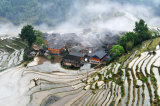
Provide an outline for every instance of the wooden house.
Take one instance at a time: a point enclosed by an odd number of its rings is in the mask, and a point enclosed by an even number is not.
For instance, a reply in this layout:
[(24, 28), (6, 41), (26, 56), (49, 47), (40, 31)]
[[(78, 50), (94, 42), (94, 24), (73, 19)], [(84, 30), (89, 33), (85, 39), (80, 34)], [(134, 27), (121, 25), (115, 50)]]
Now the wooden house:
[(58, 54), (59, 55), (63, 50), (64, 48), (65, 50), (65, 42), (62, 40), (50, 40), (49, 43), (48, 49), (50, 53), (54, 54)]
[(86, 53), (78, 52), (72, 52), (68, 54), (70, 55), (80, 57), (81, 60), (83, 61), (86, 55)]
[(92, 64), (100, 64), (106, 57), (107, 55), (108, 54), (103, 51), (98, 51), (94, 53), (91, 57), (91, 59), (90, 59)]
[(88, 53), (86, 54), (91, 53), (92, 53), (94, 47), (92, 46), (90, 42), (86, 41), (81, 41), (83, 42), (80, 42), (82, 48), (83, 46), (84, 50), (83, 52)]
[(78, 43), (77, 41), (73, 39), (71, 40), (67, 40), (66, 43), (66, 48), (71, 48), (79, 45), (79, 41)]
[(67, 56), (63, 57), (62, 64), (68, 66), (80, 67), (82, 65), (81, 62), (81, 58), (76, 56), (70, 55), (65, 55)]

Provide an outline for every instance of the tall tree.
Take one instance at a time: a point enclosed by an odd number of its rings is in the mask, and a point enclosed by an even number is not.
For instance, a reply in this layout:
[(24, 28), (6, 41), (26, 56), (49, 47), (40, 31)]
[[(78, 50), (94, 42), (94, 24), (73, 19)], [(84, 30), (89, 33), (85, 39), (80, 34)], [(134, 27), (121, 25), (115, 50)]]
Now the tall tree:
[(148, 25), (144, 23), (146, 22), (142, 19), (140, 21), (135, 23), (135, 30), (134, 28), (135, 33), (137, 33), (141, 42), (143, 41), (151, 38), (151, 34), (148, 32), (149, 30), (147, 26)]
[(33, 46), (31, 45), (36, 41), (36, 37), (34, 33), (34, 27), (31, 25), (27, 25), (25, 26), (21, 29), (21, 33), (19, 35), (21, 39), (22, 37), (22, 40), (26, 40), (27, 41), (29, 46)]

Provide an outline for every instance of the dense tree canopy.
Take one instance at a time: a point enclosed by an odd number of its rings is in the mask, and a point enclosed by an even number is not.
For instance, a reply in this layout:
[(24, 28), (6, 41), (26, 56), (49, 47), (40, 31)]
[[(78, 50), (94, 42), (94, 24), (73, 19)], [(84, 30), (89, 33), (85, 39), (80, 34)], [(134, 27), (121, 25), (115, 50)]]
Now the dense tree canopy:
[[(39, 24), (46, 23), (50, 25), (54, 25), (58, 23), (64, 22), (70, 16), (76, 15), (75, 14), (75, 13), (80, 11), (79, 8), (80, 7), (83, 11), (83, 6), (87, 6), (85, 5), (89, 2), (98, 1), (96, 0), (0, 0), (0, 20), (2, 16), (3, 18), (1, 19), (5, 19), (4, 18), (15, 24), (20, 24), (24, 22), (30, 23), (33, 24)], [(138, 4), (142, 4), (152, 6), (157, 10), (157, 14), (159, 14), (159, 8), (157, 3), (155, 3), (155, 0), (103, 0), (106, 1), (112, 1), (120, 3), (130, 3), (135, 5)], [(74, 6), (75, 1), (76, 2), (78, 2), (76, 6)], [(75, 7), (77, 6), (78, 8)], [(83, 16), (86, 17), (88, 16)]]
[(120, 37), (119, 41), (118, 41), (120, 45), (124, 47), (126, 50), (126, 44), (129, 42), (133, 42), (133, 46), (137, 45), (139, 42), (139, 38), (137, 34), (133, 32), (127, 32), (126, 34)]
[(37, 37), (35, 43), (35, 44), (41, 46), (39, 45), (45, 44), (44, 40), (40, 37)]
[(35, 36), (39, 37), (43, 37), (43, 33), (39, 30), (34, 30), (34, 32)]
[(21, 33), (19, 35), (21, 39), (22, 37), (22, 40), (26, 40), (27, 41), (29, 46), (33, 46), (31, 45), (36, 41), (36, 37), (34, 33), (34, 27), (31, 25), (27, 25), (25, 26), (21, 29)]
[(120, 37), (118, 41), (119, 45), (123, 46), (126, 52), (130, 51), (135, 46), (146, 40), (150, 39), (152, 36), (151, 30), (150, 32), (149, 29), (147, 26), (147, 24), (145, 24), (145, 21), (141, 19), (139, 22), (135, 22), (135, 25), (134, 32), (128, 32), (124, 35)]
[(113, 58), (121, 56), (124, 52), (125, 52), (123, 47), (119, 45), (114, 45), (110, 51), (110, 53)]
[(141, 19), (140, 21), (135, 23), (135, 30), (134, 28), (135, 33), (137, 33), (141, 42), (145, 40), (146, 40), (150, 39), (152, 35), (151, 34), (147, 26), (147, 24), (145, 24), (145, 21)]
[(134, 45), (134, 42), (130, 41), (126, 43), (126, 49), (127, 51), (131, 51)]
[(0, 17), (3, 17), (12, 22), (15, 24), (20, 24), (24, 22), (35, 24), (37, 25), (38, 24), (46, 23), (50, 25), (50, 24), (53, 25), (59, 22), (60, 22), (64, 21), (67, 17), (67, 14), (69, 14), (70, 8), (73, 2), (73, 0), (0, 0)]

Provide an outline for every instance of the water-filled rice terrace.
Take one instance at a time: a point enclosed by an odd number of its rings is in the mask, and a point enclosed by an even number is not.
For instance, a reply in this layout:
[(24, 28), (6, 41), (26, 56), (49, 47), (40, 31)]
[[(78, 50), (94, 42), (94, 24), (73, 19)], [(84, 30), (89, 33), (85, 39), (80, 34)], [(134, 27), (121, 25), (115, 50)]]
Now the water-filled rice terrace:
[[(160, 90), (159, 86), (160, 86), (160, 58), (160, 52), (159, 48), (153, 52), (154, 51), (148, 52), (144, 52), (140, 51), (148, 48), (147, 44), (152, 42), (146, 42), (139, 51), (133, 51), (127, 59), (128, 62), (115, 62), (111, 64), (100, 69), (97, 69), (93, 71), (88, 71), (88, 78), (86, 73), (82, 73), (75, 75), (61, 75), (57, 74), (56, 76), (49, 74), (37, 72), (42, 82), (37, 86), (32, 88), (31, 91), (32, 91), (31, 98), (29, 105), (35, 105), (40, 104), (43, 106), (47, 106), (51, 105), (56, 106), (80, 106), (85, 105), (92, 106), (90, 105), (103, 106), (118, 106), (116, 105), (123, 106), (151, 106), (159, 103)], [(31, 71), (30, 74), (34, 74)], [(28, 72), (24, 73), (27, 74)]]
[(7, 68), (15, 66), (19, 64), (20, 64), (23, 59), (24, 48), (27, 46), (26, 43), (22, 42), (19, 38), (8, 38), (4, 39), (0, 39), (0, 70), (3, 70)]
[(20, 66), (15, 68), (9, 69), (0, 73), (0, 76), (5, 76), (0, 78), (0, 80), (4, 82), (0, 85), (2, 85), (8, 82), (9, 87), (13, 89), (8, 89), (7, 93), (1, 94), (0, 101), (0, 105), (11, 105), (20, 106), (24, 105), (35, 106), (81, 106), (85, 105), (90, 106), (147, 106), (153, 106), (154, 104), (158, 105), (159, 101), (160, 91), (159, 85), (160, 87), (160, 50), (157, 46), (157, 50), (148, 52), (149, 51), (145, 51), (148, 47), (151, 42), (145, 42), (139, 50), (135, 50), (126, 56), (125, 55), (125, 59), (121, 58), (118, 60), (108, 65), (98, 69), (85, 70), (75, 73), (75, 69), (72, 75), (72, 70), (67, 70), (71, 72), (66, 73), (62, 73), (58, 72), (51, 73), (36, 71), (31, 68), (27, 68)]

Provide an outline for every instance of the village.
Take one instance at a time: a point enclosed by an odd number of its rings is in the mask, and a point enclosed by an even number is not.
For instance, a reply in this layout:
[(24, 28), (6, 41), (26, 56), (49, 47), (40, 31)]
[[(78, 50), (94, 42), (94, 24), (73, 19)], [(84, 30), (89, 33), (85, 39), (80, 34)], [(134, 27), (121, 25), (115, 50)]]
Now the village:
[(107, 62), (111, 57), (109, 53), (109, 52), (112, 47), (112, 46), (117, 44), (117, 41), (120, 35), (125, 34), (124, 32), (119, 32), (115, 34), (113, 34), (110, 32), (104, 32), (104, 31), (100, 33), (99, 32), (95, 33), (91, 28), (85, 28), (87, 29), (83, 29), (80, 34), (72, 33), (43, 33), (44, 36), (42, 38), (44, 39), (46, 47), (39, 47), (38, 45), (34, 45), (32, 50), (29, 51), (27, 55), (29, 56), (27, 57), (34, 57), (40, 55), (40, 54), (46, 56), (50, 55), (55, 58), (56, 63), (61, 63), (61, 67), (69, 69), (79, 69), (84, 67), (88, 67), (89, 68), (104, 65), (106, 65)]

